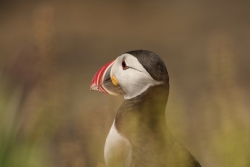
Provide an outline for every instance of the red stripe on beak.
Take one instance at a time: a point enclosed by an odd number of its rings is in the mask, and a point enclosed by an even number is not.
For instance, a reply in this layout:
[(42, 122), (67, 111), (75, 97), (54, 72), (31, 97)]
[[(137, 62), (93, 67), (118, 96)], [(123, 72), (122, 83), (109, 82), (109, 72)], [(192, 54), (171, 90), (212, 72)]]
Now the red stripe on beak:
[[(113, 65), (114, 61), (112, 61), (110, 62), (105, 65), (97, 72), (93, 78), (90, 86), (90, 90), (99, 91), (99, 92), (108, 93), (104, 87), (103, 88), (104, 81), (105, 83), (105, 78), (104, 78), (106, 73), (109, 68), (109, 67)], [(108, 76), (109, 78), (111, 77), (109, 76)], [(109, 73), (108, 75), (110, 75)]]

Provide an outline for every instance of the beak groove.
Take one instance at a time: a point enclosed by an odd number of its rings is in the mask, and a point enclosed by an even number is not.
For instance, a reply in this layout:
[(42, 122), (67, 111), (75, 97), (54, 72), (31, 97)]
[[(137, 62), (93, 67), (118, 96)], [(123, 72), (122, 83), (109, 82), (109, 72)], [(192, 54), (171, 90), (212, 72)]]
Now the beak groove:
[(107, 78), (103, 78), (105, 77), (105, 73), (108, 71), (110, 71), (109, 68), (110, 70), (112, 66), (114, 61), (112, 61), (110, 62), (105, 65), (99, 70), (98, 71), (94, 76), (91, 83), (90, 88), (90, 90), (95, 91), (99, 91), (105, 93), (109, 93), (104, 89), (103, 84), (104, 84), (110, 80), (110, 76), (107, 76)]
[(98, 70), (96, 74), (95, 74), (93, 78), (90, 86), (90, 90), (95, 91), (96, 91), (113, 95), (118, 95), (120, 94), (116, 86), (114, 85), (113, 84), (110, 76), (111, 70), (115, 61), (116, 60), (112, 61), (103, 66), (102, 68)]

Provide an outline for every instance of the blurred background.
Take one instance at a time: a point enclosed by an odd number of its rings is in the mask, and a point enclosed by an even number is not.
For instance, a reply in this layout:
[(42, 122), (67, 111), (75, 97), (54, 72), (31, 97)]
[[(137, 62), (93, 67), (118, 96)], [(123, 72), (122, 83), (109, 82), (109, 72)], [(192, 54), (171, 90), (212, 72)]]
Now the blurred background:
[(145, 49), (153, 51), (162, 57), (168, 69), (170, 77), (170, 94), (166, 112), (166, 116), (168, 127), (175, 137), (196, 157), (203, 167), (234, 167), (238, 166), (245, 167), (250, 166), (250, 103), (250, 65), (250, 2), (241, 0), (215, 1), (187, 1), (183, 0), (175, 1), (116, 1), (112, 0), (102, 1), (59, 0), (49, 1), (39, 0), (33, 1), (1, 0), (0, 5), (0, 167), (104, 167), (103, 150), (104, 144), (116, 112), (122, 102), (122, 97), (115, 97), (88, 90), (92, 78), (100, 67), (125, 52), (136, 49)]

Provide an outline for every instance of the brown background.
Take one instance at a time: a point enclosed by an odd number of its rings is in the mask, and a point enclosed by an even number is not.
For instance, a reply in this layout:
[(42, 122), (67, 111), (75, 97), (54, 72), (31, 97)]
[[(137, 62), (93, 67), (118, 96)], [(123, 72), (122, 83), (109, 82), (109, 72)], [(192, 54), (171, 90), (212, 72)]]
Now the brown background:
[(122, 97), (114, 97), (89, 91), (89, 85), (94, 74), (103, 65), (126, 51), (137, 49), (145, 49), (154, 51), (162, 57), (169, 71), (171, 88), (169, 100), (166, 110), (166, 117), (169, 129), (176, 137), (199, 161), (203, 167), (239, 166), (246, 167), (250, 165), (250, 128), (249, 115), (250, 67), (250, 3), (246, 1), (187, 1), (183, 0), (175, 1), (72, 1), (61, 0), (49, 1), (12, 1), (0, 1), (0, 132), (0, 167), (7, 167), (19, 166), (28, 167), (40, 166), (67, 167), (81, 167), (104, 166), (103, 149), (105, 139), (117, 110), (122, 101)]

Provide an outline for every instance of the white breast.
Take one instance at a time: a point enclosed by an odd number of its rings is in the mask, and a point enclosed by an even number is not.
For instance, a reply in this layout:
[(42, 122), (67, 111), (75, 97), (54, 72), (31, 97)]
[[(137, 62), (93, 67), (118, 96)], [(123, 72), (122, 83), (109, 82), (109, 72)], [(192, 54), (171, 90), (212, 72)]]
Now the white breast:
[(129, 167), (131, 163), (132, 159), (132, 147), (129, 141), (124, 137), (120, 135), (115, 126), (115, 121), (114, 121), (106, 140), (104, 151), (105, 162), (107, 166), (107, 167), (111, 166), (115, 166), (120, 167), (118, 166), (125, 167)]

